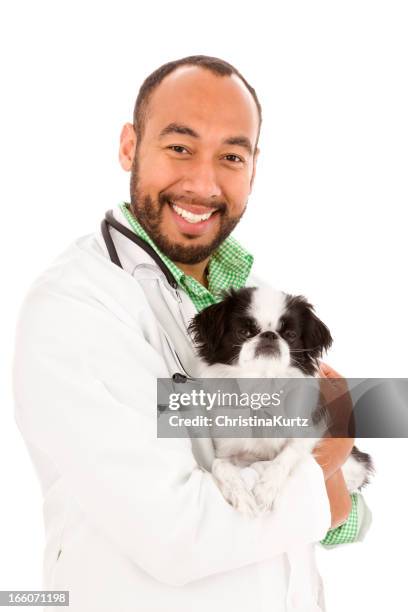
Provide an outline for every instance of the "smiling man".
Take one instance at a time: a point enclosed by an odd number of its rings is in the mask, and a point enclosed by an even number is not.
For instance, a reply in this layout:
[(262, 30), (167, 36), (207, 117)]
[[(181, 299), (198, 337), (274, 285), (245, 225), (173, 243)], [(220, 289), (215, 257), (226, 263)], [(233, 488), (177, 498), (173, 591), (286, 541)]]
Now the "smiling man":
[[(79, 238), (62, 253), (31, 287), (22, 307), (17, 328), (14, 373), (16, 419), (37, 470), (43, 491), (46, 538), (43, 589), (70, 591), (70, 612), (192, 612), (232, 610), (324, 611), (322, 584), (314, 562), (314, 544), (322, 540), (329, 545), (362, 539), (370, 518), (361, 495), (348, 496), (341, 470), (354, 440), (330, 440), (296, 468), (281, 497), (281, 505), (262, 517), (248, 519), (226, 503), (210, 473), (215, 450), (210, 439), (158, 439), (156, 387), (158, 377), (182, 381), (196, 373), (198, 361), (187, 327), (197, 311), (219, 300), (221, 289), (260, 284), (251, 270), (254, 257), (230, 234), (244, 214), (255, 175), (262, 110), (254, 90), (233, 66), (217, 58), (194, 56), (163, 65), (147, 78), (140, 89), (132, 121), (122, 128), (119, 156), (123, 169), (130, 172), (130, 203), (121, 202), (105, 219), (99, 232)], [(328, 377), (337, 375), (326, 365), (321, 374)]]
[(261, 120), (259, 103), (243, 80), (234, 72), (225, 79), (225, 69), (216, 71), (187, 63), (170, 72), (158, 85), (157, 81), (164, 73), (148, 78), (139, 94), (134, 113), (134, 124), (125, 124), (121, 137), (121, 163), (125, 170), (131, 169), (131, 211), (159, 249), (187, 273), (206, 286), (205, 270), (210, 257), (230, 234), (244, 213), (255, 174), (256, 162), (259, 151), (257, 147)]

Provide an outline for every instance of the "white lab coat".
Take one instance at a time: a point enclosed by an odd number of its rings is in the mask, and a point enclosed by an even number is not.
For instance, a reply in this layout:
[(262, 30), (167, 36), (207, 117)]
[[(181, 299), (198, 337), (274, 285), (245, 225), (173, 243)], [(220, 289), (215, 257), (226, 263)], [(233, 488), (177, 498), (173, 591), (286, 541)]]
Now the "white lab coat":
[[(16, 335), (14, 366), (15, 416), (40, 480), (44, 498), (45, 545), (42, 589), (70, 590), (70, 612), (244, 612), (324, 611), (322, 584), (315, 564), (314, 543), (323, 538), (330, 526), (330, 510), (321, 469), (311, 456), (297, 468), (282, 494), (281, 505), (269, 514), (253, 520), (242, 516), (224, 500), (210, 472), (214, 446), (209, 439), (156, 439), (156, 379), (185, 371), (194, 376), (197, 361), (185, 326), (197, 310), (183, 290), (175, 291), (151, 257), (128, 239), (111, 230), (124, 271), (110, 261), (100, 232), (80, 238), (65, 250), (31, 287), (21, 308)], [(113, 212), (123, 224), (128, 225), (119, 208)], [(259, 282), (251, 275), (247, 285)]]

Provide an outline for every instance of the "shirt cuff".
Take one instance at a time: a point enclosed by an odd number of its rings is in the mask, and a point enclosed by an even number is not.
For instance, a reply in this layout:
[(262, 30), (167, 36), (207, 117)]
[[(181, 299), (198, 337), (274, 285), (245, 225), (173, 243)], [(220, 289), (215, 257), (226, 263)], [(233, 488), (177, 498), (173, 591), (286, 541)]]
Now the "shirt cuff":
[(346, 521), (341, 525), (328, 531), (324, 539), (319, 542), (322, 546), (329, 549), (336, 546), (343, 544), (351, 543), (359, 541), (363, 541), (370, 526), (372, 521), (372, 514), (360, 492), (351, 494), (352, 506), (350, 513)]
[(372, 522), (372, 513), (367, 505), (363, 495), (357, 493), (358, 497), (358, 507), (359, 525), (359, 529), (356, 541), (362, 541), (364, 540)]

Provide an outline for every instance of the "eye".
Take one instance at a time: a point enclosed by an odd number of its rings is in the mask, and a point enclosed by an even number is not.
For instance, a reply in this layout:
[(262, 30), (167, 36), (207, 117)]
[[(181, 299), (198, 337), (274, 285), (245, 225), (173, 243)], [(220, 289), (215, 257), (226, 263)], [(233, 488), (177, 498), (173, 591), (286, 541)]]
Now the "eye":
[(243, 339), (249, 338), (253, 336), (257, 333), (252, 322), (250, 321), (243, 321), (238, 329), (237, 333), (240, 338)]
[(181, 153), (182, 151), (180, 150), (186, 151), (188, 154), (188, 150), (183, 146), (179, 145), (172, 145), (168, 147), (167, 148), (177, 153)]
[(238, 330), (238, 334), (240, 338), (249, 338), (253, 336), (254, 334), (252, 330), (248, 328), (240, 328), (242, 329)]
[(295, 330), (289, 329), (287, 329), (282, 332), (282, 336), (289, 342), (293, 342), (297, 337), (297, 334)]
[[(233, 163), (244, 163), (244, 160), (238, 156), (234, 154), (229, 154), (224, 157), (226, 158), (235, 158), (236, 161)], [(230, 161), (234, 161), (232, 160), (227, 160)]]

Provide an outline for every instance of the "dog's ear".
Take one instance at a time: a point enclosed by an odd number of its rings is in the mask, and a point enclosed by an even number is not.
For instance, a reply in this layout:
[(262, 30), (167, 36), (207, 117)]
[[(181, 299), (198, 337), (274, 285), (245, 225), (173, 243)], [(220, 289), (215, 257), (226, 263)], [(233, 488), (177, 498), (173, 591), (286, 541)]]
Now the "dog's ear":
[(227, 318), (230, 304), (228, 299), (224, 299), (218, 303), (213, 304), (204, 309), (200, 312), (196, 314), (190, 323), (188, 329), (198, 350), (199, 355), (207, 361), (207, 363), (211, 363), (213, 355), (218, 349), (226, 328)]
[(318, 318), (314, 312), (314, 308), (303, 295), (288, 296), (288, 306), (297, 312), (300, 319), (302, 332), (302, 340), (308, 356), (314, 360), (322, 356), (323, 352), (329, 348), (332, 344), (333, 340), (328, 327)]
[(310, 348), (309, 352), (310, 356), (314, 359), (320, 358), (324, 352), (332, 345), (333, 340), (328, 327), (315, 315), (313, 306), (305, 300), (303, 316), (304, 316), (303, 339), (304, 345), (306, 349)]

